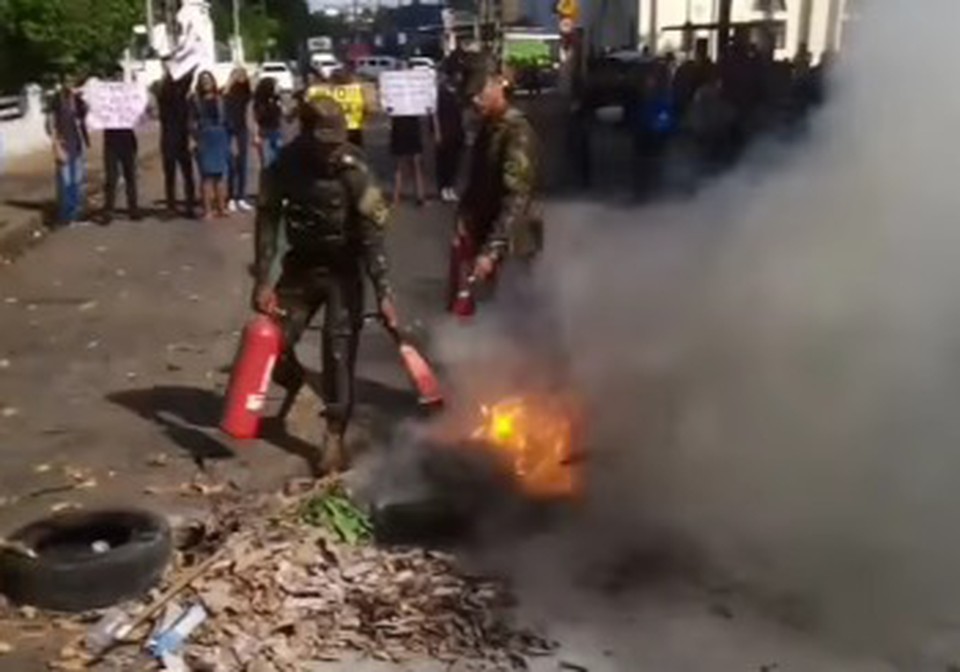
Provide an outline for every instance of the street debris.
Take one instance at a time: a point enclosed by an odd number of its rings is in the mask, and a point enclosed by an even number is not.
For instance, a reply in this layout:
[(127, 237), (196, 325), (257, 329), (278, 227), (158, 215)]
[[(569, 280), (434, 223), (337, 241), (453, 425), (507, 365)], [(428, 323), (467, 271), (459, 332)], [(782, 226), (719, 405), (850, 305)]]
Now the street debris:
[(0, 537), (0, 552), (6, 551), (15, 553), (30, 559), (36, 559), (38, 556), (35, 550), (29, 547), (22, 542), (18, 541), (8, 540)]
[(202, 605), (194, 604), (180, 615), (172, 625), (166, 628), (151, 638), (147, 645), (151, 653), (161, 661), (172, 656), (176, 656), (182, 648), (185, 642), (196, 629), (206, 621), (209, 615)]
[(50, 512), (55, 514), (83, 508), (83, 507), (80, 503), (68, 501), (63, 501), (51, 505)]
[[(101, 659), (115, 647), (128, 641), (135, 632), (163, 610), (180, 594), (217, 563), (232, 545), (226, 543), (221, 549), (190, 569), (178, 579), (148, 607), (134, 617), (118, 607), (111, 609), (89, 630), (84, 639), (89, 657), (88, 664)], [(168, 620), (165, 613), (160, 625)]]
[(339, 541), (352, 545), (369, 540), (373, 532), (373, 527), (369, 516), (358, 508), (348, 497), (340, 486), (335, 486), (306, 500), (301, 509), (301, 520), (310, 525), (324, 527), (335, 533)]
[(470, 661), (495, 670), (527, 669), (526, 657), (550, 654), (556, 646), (536, 633), (515, 626), (510, 617), (513, 600), (506, 582), (465, 572), (451, 553), (408, 547), (381, 548), (371, 543), (372, 530), (369, 517), (353, 503), (336, 480), (316, 484), (312, 490), (252, 498), (229, 494), (214, 500), (214, 511), (201, 524), (202, 535), (180, 550), (170, 586), (137, 614), (127, 605), (124, 617), (95, 625), (86, 638), (86, 665), (109, 656), (125, 665), (136, 652), (120, 645), (147, 643), (147, 650), (169, 670), (200, 669), (233, 672), (254, 670), (294, 672), (306, 661), (330, 661), (360, 655), (383, 661), (403, 661), (425, 656), (448, 662)]
[(77, 307), (80, 312), (85, 312), (93, 309), (98, 306), (98, 302), (95, 300), (90, 300)]
[(10, 653), (14, 651), (14, 647), (10, 644), (4, 641), (0, 641), (0, 655), (5, 655)]
[(8, 359), (4, 358), (5, 359), (0, 359), (0, 369), (6, 369), (10, 368), (12, 362)]
[(89, 629), (84, 638), (84, 643), (88, 651), (96, 655), (106, 650), (117, 641), (126, 637), (130, 632), (131, 619), (123, 608), (114, 607), (107, 610), (99, 620)]
[(21, 413), (17, 408), (12, 406), (2, 405), (0, 408), (0, 417), (7, 419), (12, 418), (17, 416)]
[(165, 453), (158, 453), (150, 456), (147, 462), (149, 466), (154, 467), (166, 467), (169, 462), (169, 456)]
[[(208, 661), (225, 652), (232, 665), (222, 669), (241, 669), (262, 657), (281, 672), (297, 669), (298, 661), (336, 659), (348, 652), (360, 652), (377, 659), (397, 661), (424, 654), (449, 661), (464, 658), (495, 662), (497, 669), (515, 668), (522, 656), (550, 652), (550, 643), (530, 632), (511, 629), (507, 615), (513, 602), (505, 583), (464, 573), (450, 553), (410, 548), (386, 549), (363, 543), (371, 533), (369, 518), (352, 504), (338, 482), (330, 482), (297, 499), (282, 511), (243, 519), (258, 521), (248, 542), (237, 545), (229, 555), (230, 562), (220, 564), (193, 587), (215, 617), (187, 650), (187, 660)], [(303, 529), (303, 521), (317, 526)]]
[(575, 663), (568, 661), (563, 660), (559, 662), (559, 669), (569, 672), (590, 672), (589, 668), (585, 666)]

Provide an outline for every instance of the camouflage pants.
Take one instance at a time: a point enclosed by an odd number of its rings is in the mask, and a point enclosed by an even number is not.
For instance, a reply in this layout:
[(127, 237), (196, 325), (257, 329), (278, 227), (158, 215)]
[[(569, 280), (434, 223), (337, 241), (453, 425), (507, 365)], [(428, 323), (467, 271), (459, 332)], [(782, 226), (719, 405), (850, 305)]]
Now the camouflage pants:
[(322, 395), (325, 407), (324, 415), (330, 431), (343, 434), (352, 413), (354, 398), (354, 373), (359, 337), (363, 321), (364, 284), (360, 272), (337, 273), (328, 268), (307, 267), (286, 263), (276, 287), (279, 307), (284, 312), (280, 322), (284, 337), (284, 350), (274, 372), (274, 382), (293, 392), (303, 384), (305, 372), (295, 353), (296, 347), (305, 330), (318, 312), (323, 309), (322, 340)]

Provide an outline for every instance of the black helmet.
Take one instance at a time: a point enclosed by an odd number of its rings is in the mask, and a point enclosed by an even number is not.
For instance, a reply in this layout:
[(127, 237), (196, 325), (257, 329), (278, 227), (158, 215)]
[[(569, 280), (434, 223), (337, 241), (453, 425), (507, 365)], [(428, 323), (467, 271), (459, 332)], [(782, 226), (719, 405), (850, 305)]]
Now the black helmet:
[(330, 97), (323, 96), (312, 100), (304, 102), (301, 107), (301, 125), (304, 132), (312, 133), (321, 142), (327, 144), (340, 144), (348, 142), (347, 123), (342, 107)]

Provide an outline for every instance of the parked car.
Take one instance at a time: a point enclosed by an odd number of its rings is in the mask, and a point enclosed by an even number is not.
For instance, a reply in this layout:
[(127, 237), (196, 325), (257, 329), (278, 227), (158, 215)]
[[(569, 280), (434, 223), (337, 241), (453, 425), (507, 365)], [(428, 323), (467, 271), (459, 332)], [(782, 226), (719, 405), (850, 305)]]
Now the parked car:
[(330, 78), (334, 72), (343, 66), (334, 55), (330, 53), (316, 53), (311, 56), (311, 67), (324, 78)]
[(376, 80), (381, 73), (401, 69), (401, 60), (390, 56), (369, 56), (356, 59), (355, 64), (355, 70), (357, 75), (365, 79)]
[(414, 70), (436, 70), (436, 64), (434, 60), (428, 57), (420, 56), (416, 56), (408, 59), (407, 64), (408, 68)]
[(270, 77), (276, 80), (277, 84), (278, 90), (282, 92), (293, 92), (296, 88), (296, 83), (293, 71), (286, 62), (266, 62), (261, 65), (258, 74), (259, 78), (263, 78)]

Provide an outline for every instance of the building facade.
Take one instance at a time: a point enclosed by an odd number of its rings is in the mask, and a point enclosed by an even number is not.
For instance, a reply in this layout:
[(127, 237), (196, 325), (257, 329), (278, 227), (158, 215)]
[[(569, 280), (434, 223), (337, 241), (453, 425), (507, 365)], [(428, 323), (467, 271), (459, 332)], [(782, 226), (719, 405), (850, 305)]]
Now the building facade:
[[(588, 0), (585, 13), (587, 32), (593, 45), (600, 48), (647, 47), (657, 52), (673, 51), (679, 53), (690, 52), (697, 40), (707, 40), (714, 55), (718, 50), (718, 32), (722, 0)], [(823, 53), (837, 50), (841, 43), (846, 14), (846, 0), (730, 0), (730, 21), (733, 33), (744, 32), (754, 43), (768, 42), (778, 58), (791, 58), (806, 47), (816, 61)]]

